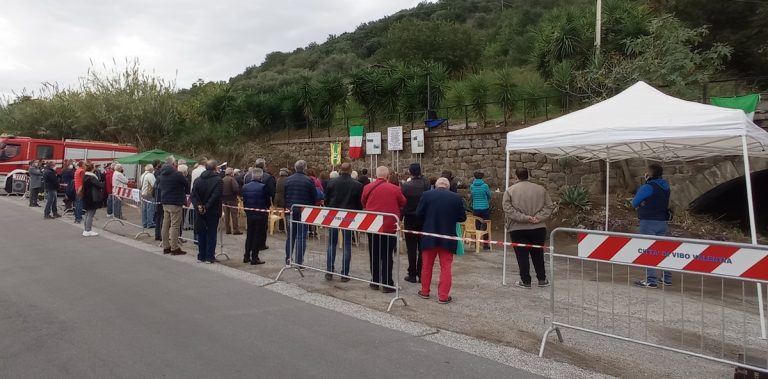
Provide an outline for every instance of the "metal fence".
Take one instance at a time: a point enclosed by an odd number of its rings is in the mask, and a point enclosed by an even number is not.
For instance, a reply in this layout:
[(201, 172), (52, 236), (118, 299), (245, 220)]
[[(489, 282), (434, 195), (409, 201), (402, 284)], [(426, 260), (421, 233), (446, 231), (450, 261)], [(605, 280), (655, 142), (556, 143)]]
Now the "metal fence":
[[(279, 280), (287, 269), (295, 269), (304, 278), (304, 269), (324, 273), (327, 280), (338, 276), (342, 280), (353, 280), (368, 283), (374, 289), (393, 294), (387, 309), (389, 312), (397, 300), (407, 305), (405, 299), (400, 296), (399, 280), (401, 269), (400, 249), (401, 235), (397, 230), (399, 217), (393, 214), (322, 207), (294, 205), (291, 210), (286, 251), (290, 253), (286, 258), (286, 265), (278, 274), (275, 280)], [(363, 254), (363, 250), (368, 253), (370, 276), (350, 270), (350, 261)], [(337, 251), (341, 247), (341, 260)]]
[[(550, 324), (542, 339), (539, 356), (543, 356), (549, 335), (554, 331), (561, 343), (563, 339), (561, 329), (571, 329), (679, 353), (762, 372), (767, 372), (768, 342), (762, 336), (761, 329), (763, 312), (758, 287), (768, 285), (768, 247), (721, 242), (559, 228), (551, 233), (550, 274)], [(671, 277), (661, 276), (656, 289), (638, 287), (633, 281), (646, 278), (646, 269), (662, 269), (670, 273)], [(564, 240), (576, 242), (578, 256), (557, 253), (555, 242), (559, 244)], [(576, 235), (574, 239), (562, 238), (564, 234)]]

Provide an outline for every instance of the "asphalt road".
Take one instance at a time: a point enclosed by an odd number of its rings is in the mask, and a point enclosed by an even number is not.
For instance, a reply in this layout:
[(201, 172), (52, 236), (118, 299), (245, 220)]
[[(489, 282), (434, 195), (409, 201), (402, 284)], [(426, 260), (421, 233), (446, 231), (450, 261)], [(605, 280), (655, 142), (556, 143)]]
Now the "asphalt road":
[(43, 220), (40, 213), (0, 200), (0, 378), (381, 378), (502, 378), (537, 377), (524, 371), (306, 303), (192, 264), (182, 263), (100, 237), (82, 238), (79, 229), (60, 221)]

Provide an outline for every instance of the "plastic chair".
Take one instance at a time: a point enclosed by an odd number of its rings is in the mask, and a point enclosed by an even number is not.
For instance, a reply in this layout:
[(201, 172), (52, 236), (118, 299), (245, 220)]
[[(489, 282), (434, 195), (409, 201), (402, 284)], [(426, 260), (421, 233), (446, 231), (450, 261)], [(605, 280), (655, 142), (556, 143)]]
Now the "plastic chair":
[(272, 207), (269, 213), (269, 234), (273, 236), (276, 225), (279, 232), (280, 230), (279, 225), (281, 221), (285, 222), (285, 209), (280, 209)]
[[(492, 240), (491, 232), (492, 228), (492, 220), (484, 220), (476, 216), (468, 214), (466, 220), (463, 224), (463, 238), (471, 238), (477, 240), (481, 240), (487, 234), (486, 240)], [(475, 253), (479, 255), (481, 242), (476, 240), (475, 245)], [(484, 225), (486, 230), (481, 230), (477, 228), (477, 223)]]

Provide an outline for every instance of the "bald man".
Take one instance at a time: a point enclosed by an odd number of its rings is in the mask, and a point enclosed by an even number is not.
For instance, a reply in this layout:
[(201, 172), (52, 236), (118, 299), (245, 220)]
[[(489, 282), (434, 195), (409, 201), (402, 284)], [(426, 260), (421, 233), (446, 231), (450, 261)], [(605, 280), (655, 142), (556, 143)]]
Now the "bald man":
[[(457, 223), (466, 221), (466, 212), (463, 200), (460, 195), (450, 191), (451, 182), (448, 178), (442, 177), (435, 182), (435, 189), (424, 193), (415, 212), (423, 221), (422, 232), (443, 235), (451, 237), (456, 237)], [(457, 250), (457, 241), (452, 239), (428, 236), (421, 236), (422, 254), (422, 266), (421, 279), (422, 289), (418, 292), (419, 296), (426, 299), (430, 298), (430, 291), (433, 268), (435, 259), (439, 257), (440, 261), (440, 279), (438, 285), (438, 303), (445, 304), (452, 302), (450, 291), (452, 283), (452, 265), (453, 257)]]
[[(386, 166), (381, 166), (376, 169), (377, 180), (365, 186), (362, 197), (363, 208), (367, 211), (395, 214), (399, 217), (402, 209), (406, 205), (406, 200), (399, 187), (388, 182), (389, 170)], [(394, 282), (392, 278), (393, 254), (397, 244), (397, 237), (388, 235), (376, 234), (369, 234), (369, 250), (372, 281), (387, 287), (381, 287), (383, 292), (388, 293), (394, 292)], [(386, 217), (382, 227), (383, 234), (397, 234), (397, 220), (391, 217)], [(372, 289), (378, 290), (380, 285), (370, 284)]]

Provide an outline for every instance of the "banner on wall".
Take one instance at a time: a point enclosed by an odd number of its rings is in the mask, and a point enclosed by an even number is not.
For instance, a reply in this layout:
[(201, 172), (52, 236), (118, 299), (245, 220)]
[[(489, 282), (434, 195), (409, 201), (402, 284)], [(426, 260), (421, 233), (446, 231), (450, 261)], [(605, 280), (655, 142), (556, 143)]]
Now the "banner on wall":
[(338, 165), (342, 163), (341, 154), (342, 156), (342, 148), (341, 143), (331, 143), (330, 146), (330, 162), (332, 166)]

